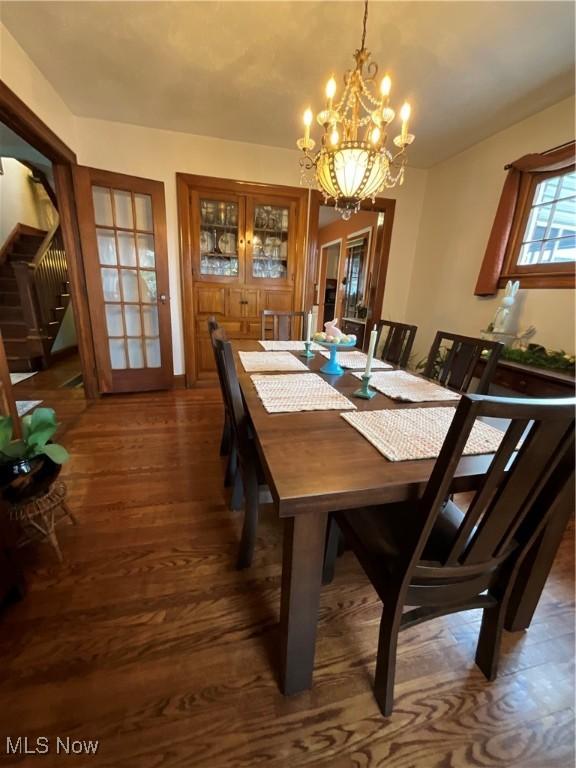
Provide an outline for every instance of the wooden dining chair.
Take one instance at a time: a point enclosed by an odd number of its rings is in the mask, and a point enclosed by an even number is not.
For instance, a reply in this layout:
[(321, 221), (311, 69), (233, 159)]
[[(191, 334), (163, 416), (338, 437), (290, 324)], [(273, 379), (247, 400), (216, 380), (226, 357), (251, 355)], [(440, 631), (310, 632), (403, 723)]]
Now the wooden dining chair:
[(214, 335), (220, 328), (219, 324), (212, 315), (207, 321), (208, 329), (212, 345), (217, 373), (224, 406), (224, 422), (220, 446), (220, 456), (228, 456), (227, 466), (225, 476), (225, 486), (231, 486), (236, 471), (237, 455), (231, 423), (230, 412), (230, 405), (228, 401), (227, 392), (224, 382), (221, 362), (217, 353), (215, 342)]
[[(377, 324), (377, 329), (378, 333), (376, 347), (382, 360), (404, 368), (407, 366), (412, 349), (417, 329), (417, 326), (393, 321), (381, 320)], [(380, 347), (381, 339), (385, 336), (384, 345)]]
[[(573, 506), (574, 456), (574, 410), (576, 399), (550, 400), (505, 399), (473, 395), (462, 398), (422, 498), (410, 502), (336, 513), (338, 524), (383, 602), (375, 676), (375, 697), (384, 716), (392, 712), (398, 634), (402, 630), (448, 613), (483, 608), (483, 614), (476, 654), (476, 663), (489, 681), (496, 677), (504, 617), (513, 595), (518, 600), (517, 577), (531, 549), (555, 515), (565, 516)], [(477, 417), (493, 417), (510, 421), (501, 443), (466, 512), (446, 500), (471, 430)]]
[(489, 353), (485, 358), (485, 366), (476, 390), (476, 394), (484, 394), (488, 392), (490, 384), (495, 373), (498, 361), (504, 346), (501, 342), (466, 336), (443, 331), (438, 331), (431, 347), (423, 373), (425, 377), (437, 380), (440, 383), (460, 392), (466, 392), (469, 387), (477, 365), (484, 353)]
[(223, 378), (223, 382), (230, 411), (230, 420), (234, 444), (237, 455), (237, 466), (233, 483), (232, 509), (240, 509), (244, 500), (244, 518), (236, 568), (241, 569), (251, 565), (255, 545), (259, 513), (259, 487), (264, 484), (263, 474), (257, 452), (251, 434), (248, 420), (239, 384), (230, 342), (224, 338), (222, 330), (216, 330), (213, 335), (215, 348)]
[(263, 310), (261, 314), (261, 339), (280, 340), (284, 341), (292, 339), (292, 336), (298, 326), (298, 322), (300, 319), (300, 328), (297, 334), (299, 339), (303, 338), (305, 330), (305, 319), (306, 313), (302, 311), (293, 312), (289, 311)]

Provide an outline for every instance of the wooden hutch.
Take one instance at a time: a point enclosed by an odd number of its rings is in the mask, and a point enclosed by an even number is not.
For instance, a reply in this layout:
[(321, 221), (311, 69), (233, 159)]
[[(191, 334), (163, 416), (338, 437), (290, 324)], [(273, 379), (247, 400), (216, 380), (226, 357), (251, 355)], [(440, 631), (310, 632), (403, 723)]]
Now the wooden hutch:
[(260, 315), (263, 310), (302, 310), (306, 265), (305, 252), (306, 234), (307, 191), (303, 189), (249, 183), (178, 173), (177, 180), (181, 247), (183, 308), (187, 385), (215, 377), (214, 359), (207, 328), (207, 319), (213, 314), (231, 339), (260, 339)]

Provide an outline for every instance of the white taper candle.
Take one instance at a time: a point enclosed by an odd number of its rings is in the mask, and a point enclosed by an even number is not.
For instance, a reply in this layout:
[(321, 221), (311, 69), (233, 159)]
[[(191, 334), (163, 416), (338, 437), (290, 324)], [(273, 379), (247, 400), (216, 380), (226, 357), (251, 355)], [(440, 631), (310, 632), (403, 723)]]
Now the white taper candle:
[(311, 337), (312, 318), (312, 312), (309, 312), (307, 316), (306, 331), (306, 341), (310, 343)]
[(368, 351), (365, 371), (365, 375), (368, 376), (371, 374), (371, 369), (374, 353), (377, 337), (377, 327), (375, 324), (372, 331), (371, 331)]

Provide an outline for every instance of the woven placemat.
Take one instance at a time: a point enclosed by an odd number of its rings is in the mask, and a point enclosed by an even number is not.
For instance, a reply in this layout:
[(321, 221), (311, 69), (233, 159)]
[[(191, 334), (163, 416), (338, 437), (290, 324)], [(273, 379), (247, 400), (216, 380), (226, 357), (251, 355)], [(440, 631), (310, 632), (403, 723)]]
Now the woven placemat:
[(304, 374), (288, 374), (277, 376), (252, 375), (251, 378), (264, 407), (270, 413), (327, 410), (356, 409), (355, 405), (318, 375), (313, 373)]
[[(373, 388), (392, 399), (411, 402), (421, 402), (440, 401), (459, 400), (461, 395), (440, 385), (404, 371), (398, 370), (384, 373), (376, 373), (372, 375), (369, 384)], [(361, 378), (361, 374), (355, 373), (354, 376)]]
[[(283, 341), (279, 340), (260, 340), (258, 343), (267, 351), (305, 351), (305, 346), (303, 341), (293, 341), (287, 340)], [(313, 351), (319, 351), (324, 348), (314, 342), (312, 342), (310, 349)]]
[[(455, 413), (455, 407), (433, 407), (429, 408), (401, 408), (340, 414), (347, 421), (390, 461), (399, 461), (433, 458), (438, 456)], [(493, 453), (497, 450), (504, 435), (501, 431), (483, 422), (476, 421), (464, 450), (464, 454), (486, 454)]]
[(309, 370), (303, 362), (289, 352), (270, 352), (248, 351), (239, 351), (238, 354), (246, 372), (273, 371), (307, 371)]
[[(367, 359), (367, 355), (359, 350), (346, 352), (344, 351), (338, 351), (337, 356), (338, 363), (344, 368), (349, 369), (365, 369)], [(391, 369), (393, 366), (376, 358), (373, 358), (372, 365), (372, 369)], [(323, 348), (320, 354), (327, 358), (330, 357), (330, 352)]]

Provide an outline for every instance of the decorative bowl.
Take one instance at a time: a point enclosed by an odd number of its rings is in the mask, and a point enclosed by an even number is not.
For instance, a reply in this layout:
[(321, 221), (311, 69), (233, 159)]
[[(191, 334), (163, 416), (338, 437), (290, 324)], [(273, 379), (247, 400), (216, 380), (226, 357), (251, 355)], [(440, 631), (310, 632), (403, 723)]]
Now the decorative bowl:
[(345, 372), (338, 362), (337, 355), (338, 349), (345, 349), (354, 348), (357, 341), (353, 341), (345, 343), (338, 343), (321, 341), (314, 339), (315, 342), (326, 348), (330, 351), (330, 357), (325, 365), (320, 369), (320, 371), (329, 375), (341, 375)]

